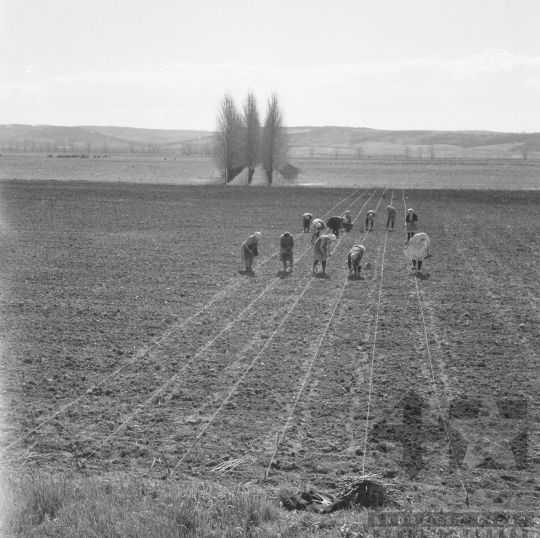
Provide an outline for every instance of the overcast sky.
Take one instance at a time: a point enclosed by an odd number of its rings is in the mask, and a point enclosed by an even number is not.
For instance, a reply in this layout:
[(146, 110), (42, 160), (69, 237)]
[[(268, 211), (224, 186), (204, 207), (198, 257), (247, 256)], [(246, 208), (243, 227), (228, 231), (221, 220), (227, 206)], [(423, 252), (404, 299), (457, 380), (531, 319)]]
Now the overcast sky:
[(331, 125), (393, 129), (454, 129), (540, 132), (540, 0), (89, 0), (0, 0), (0, 124), (11, 123), (67, 125), (114, 125), (149, 128), (213, 130), (218, 102), (228, 89), (241, 105), (248, 88), (254, 90), (263, 111), (271, 91), (279, 93), (288, 126), (316, 126)]

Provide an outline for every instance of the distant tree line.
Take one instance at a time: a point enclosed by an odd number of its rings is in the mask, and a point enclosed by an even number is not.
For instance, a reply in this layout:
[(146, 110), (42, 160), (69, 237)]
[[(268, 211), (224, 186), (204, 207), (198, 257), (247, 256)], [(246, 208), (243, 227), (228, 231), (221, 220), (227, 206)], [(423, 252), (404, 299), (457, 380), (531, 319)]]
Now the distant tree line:
[(77, 153), (83, 152), (90, 153), (121, 153), (154, 155), (163, 153), (168, 154), (195, 155), (211, 156), (211, 142), (200, 143), (193, 143), (192, 141), (172, 142), (158, 144), (153, 142), (132, 141), (111, 143), (107, 140), (93, 141), (76, 141), (71, 139), (55, 140), (13, 139), (0, 139), (0, 151), (16, 152)]
[(213, 158), (221, 173), (225, 183), (229, 182), (241, 172), (247, 168), (248, 185), (252, 180), (257, 166), (262, 164), (269, 186), (272, 182), (275, 173), (287, 170), (283, 177), (290, 177), (291, 171), (287, 161), (289, 146), (288, 137), (284, 121), (283, 112), (276, 94), (272, 94), (268, 101), (265, 119), (261, 125), (257, 102), (253, 93), (249, 90), (240, 113), (230, 93), (225, 93), (220, 103), (217, 116), (212, 151)]

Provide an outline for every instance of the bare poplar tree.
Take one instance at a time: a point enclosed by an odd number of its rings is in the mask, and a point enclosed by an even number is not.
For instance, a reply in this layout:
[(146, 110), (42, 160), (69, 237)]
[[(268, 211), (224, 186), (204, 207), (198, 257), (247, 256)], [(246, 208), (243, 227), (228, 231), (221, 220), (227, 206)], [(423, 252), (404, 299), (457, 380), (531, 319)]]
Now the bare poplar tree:
[(434, 145), (430, 145), (429, 148), (429, 155), (431, 160), (435, 159), (436, 154), (435, 150), (435, 146)]
[(87, 153), (91, 153), (91, 151), (92, 145), (90, 140), (89, 139), (86, 143), (86, 147)]
[(188, 141), (187, 141), (183, 143), (183, 154), (186, 155), (191, 155), (193, 148), (192, 142)]
[(411, 155), (411, 150), (409, 146), (405, 146), (404, 151), (404, 155), (407, 160), (409, 160)]
[(244, 138), (243, 142), (244, 156), (244, 162), (248, 169), (248, 184), (251, 183), (256, 167), (260, 162), (261, 138), (261, 127), (259, 113), (257, 103), (255, 97), (250, 90), (246, 97), (243, 109), (243, 121), (244, 127), (243, 132)]
[(361, 159), (363, 157), (364, 153), (364, 148), (360, 145), (358, 145), (355, 150), (356, 155), (357, 159)]
[(216, 121), (216, 129), (214, 135), (212, 153), (216, 164), (220, 170), (226, 183), (230, 182), (243, 168), (242, 130), (243, 131), (242, 119), (230, 94), (226, 93), (221, 101)]
[(268, 105), (267, 114), (262, 131), (261, 160), (267, 176), (269, 185), (272, 183), (273, 173), (281, 168), (285, 163), (288, 153), (289, 146), (287, 132), (284, 123), (283, 113), (280, 107), (277, 95), (275, 93), (269, 98)]
[(528, 158), (529, 151), (528, 147), (524, 144), (520, 146), (519, 151), (521, 155), (523, 160), (527, 160)]

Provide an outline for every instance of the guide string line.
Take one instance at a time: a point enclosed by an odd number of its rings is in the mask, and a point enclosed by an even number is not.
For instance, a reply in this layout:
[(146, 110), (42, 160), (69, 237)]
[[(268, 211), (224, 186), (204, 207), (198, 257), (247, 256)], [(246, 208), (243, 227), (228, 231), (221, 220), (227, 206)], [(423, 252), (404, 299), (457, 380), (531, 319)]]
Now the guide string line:
[[(446, 422), (444, 418), (442, 409), (438, 393), (432, 359), (430, 349), (426, 323), (424, 313), (421, 296), (418, 285), (418, 279), (415, 277), (415, 287), (422, 320), (425, 344), (430, 367), (433, 388), (441, 421), (443, 425), (449, 446), (456, 468), (461, 485), (465, 495), (465, 502), (468, 507), (470, 504), (470, 500), (469, 495), (464, 483), (459, 466), (449, 434)], [(405, 190), (403, 190), (403, 200), (405, 212), (405, 217), (407, 213), (405, 198)]]
[[(216, 302), (241, 283), (247, 277), (244, 276), (226, 289), (221, 291), (197, 312), (179, 324), (165, 332), (161, 337), (141, 350), (132, 358), (104, 377), (96, 383), (92, 385), (92, 388), (100, 387), (112, 378), (116, 376), (122, 371), (138, 361), (146, 355), (153, 349), (161, 344), (186, 325), (201, 314)], [(68, 409), (88, 396), (89, 395), (85, 392), (63, 406), (41, 422), (31, 430), (0, 449), (0, 456), (24, 439), (36, 432), (55, 418), (62, 414)], [(272, 284), (268, 287), (238, 315), (232, 323), (236, 321), (261, 297), (274, 285), (280, 280), (277, 277)], [(323, 216), (330, 214), (336, 207), (356, 194), (362, 188), (360, 187), (348, 196), (342, 199), (328, 211)], [(350, 204), (352, 205), (364, 195), (368, 189), (364, 189), (366, 190)], [(257, 267), (259, 267), (278, 253), (274, 253)], [(196, 356), (205, 350), (215, 339), (207, 344)], [(311, 248), (307, 248), (304, 252), (298, 259), (302, 258)], [(216, 338), (228, 329), (229, 324)], [(193, 360), (184, 365), (189, 366)], [(297, 237), (303, 235), (298, 233)]]
[[(283, 318), (278, 326), (267, 340), (263, 348), (259, 352), (222, 402), (217, 410), (204, 427), (199, 433), (196, 438), (174, 468), (173, 471), (181, 464), (207, 430), (214, 419), (220, 412), (224, 406), (231, 397), (256, 362), (269, 345), (272, 340), (287, 319), (310, 286), (315, 278), (315, 275), (313, 275), (301, 293), (296, 299)], [(375, 195), (376, 190), (367, 201), (363, 205), (353, 223), (356, 221), (371, 198)], [(338, 240), (338, 241), (332, 253), (336, 250), (343, 237)]]
[[(270, 472), (271, 466), (276, 456), (280, 446), (283, 440), (299, 400), (318, 354), (320, 347), (322, 344), (340, 301), (343, 293), (348, 282), (348, 276), (345, 280), (328, 321), (322, 334), (318, 341), (316, 349), (300, 388), (295, 400), (291, 411), (282, 430), (278, 435), (278, 439), (276, 446), (269, 463), (266, 472), (266, 476), (268, 476)], [(386, 189), (385, 188), (375, 210), (377, 210), (384, 196)], [(367, 229), (361, 241), (364, 243), (368, 233)], [(363, 207), (368, 204), (366, 203)]]
[[(372, 354), (372, 358), (370, 368), (370, 376), (368, 394), (368, 402), (366, 418), (366, 423), (362, 467), (362, 474), (365, 475), (365, 466), (367, 451), (367, 445), (369, 422), (369, 415), (371, 407), (372, 392), (374, 363), (375, 357), (376, 346), (378, 325), (381, 301), (384, 270), (385, 254), (388, 235), (388, 228), (385, 231), (385, 236), (383, 248), (383, 253), (381, 265), (379, 289), (378, 300), (375, 319), (374, 333)], [(393, 188), (390, 202), (391, 206), (394, 194), (394, 190)]]
[[(136, 416), (159, 394), (174, 381), (175, 381), (182, 372), (216, 340), (225, 332), (231, 328), (234, 323), (257, 301), (280, 280), (276, 278), (244, 311), (215, 337), (200, 351), (178, 372), (164, 384), (160, 387), (145, 401), (121, 424), (94, 449), (85, 459), (85, 462), (96, 453), (105, 444), (111, 439), (132, 420)], [(315, 277), (313, 276), (302, 293), (295, 302), (265, 345), (243, 375), (243, 379), (251, 367), (266, 348), (274, 336), (292, 311)], [(221, 404), (218, 410), (200, 433), (188, 451), (189, 452), (203, 433), (209, 426), (213, 419), (219, 412), (228, 399), (236, 389), (240, 382), (240, 380), (235, 386), (232, 391)], [(173, 470), (175, 470), (187, 455), (186, 453)], [(365, 203), (361, 210), (374, 195), (376, 190), (371, 197)], [(301, 258), (306, 254), (307, 250), (300, 256)]]

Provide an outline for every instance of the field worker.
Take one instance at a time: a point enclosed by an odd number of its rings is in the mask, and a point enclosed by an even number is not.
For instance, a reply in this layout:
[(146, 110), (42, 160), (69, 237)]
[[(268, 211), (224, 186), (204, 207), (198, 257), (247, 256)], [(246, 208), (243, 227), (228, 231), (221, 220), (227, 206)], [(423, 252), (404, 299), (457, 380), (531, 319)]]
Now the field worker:
[(280, 252), (280, 259), (283, 264), (283, 270), (286, 271), (287, 269), (287, 262), (289, 262), (290, 268), (290, 272), (294, 271), (293, 270), (293, 258), (294, 238), (289, 232), (285, 232), (280, 238), (279, 242)]
[(342, 227), (344, 228), (346, 232), (350, 232), (352, 230), (353, 226), (351, 212), (350, 210), (347, 210), (344, 216), (343, 215), (344, 220), (342, 223)]
[(312, 236), (311, 241), (313, 245), (320, 236), (322, 232), (326, 227), (326, 226), (325, 222), (321, 219), (314, 219), (312, 222), (313, 229), (312, 230)]
[(258, 245), (262, 235), (260, 232), (256, 232), (247, 238), (242, 245), (241, 252), (241, 258), (244, 263), (246, 268), (246, 272), (252, 272), (252, 266), (254, 258), (258, 255)]
[(367, 232), (369, 230), (373, 231), (373, 226), (375, 214), (375, 210), (369, 210), (366, 217), (365, 224), (365, 228)]
[(422, 267), (422, 262), (428, 253), (430, 245), (430, 240), (426, 233), (417, 233), (412, 236), (404, 250), (406, 256), (412, 260), (413, 271), (420, 271)]
[(320, 260), (322, 267), (322, 274), (325, 275), (326, 273), (326, 260), (331, 257), (330, 246), (332, 242), (336, 240), (335, 234), (321, 235), (316, 241), (314, 245), (314, 262), (312, 272), (315, 276), (316, 272), (316, 267)]
[(309, 231), (313, 217), (314, 216), (310, 213), (305, 213), (303, 216), (303, 225), (304, 233), (309, 233)]
[(396, 214), (396, 209), (390, 205), (387, 208), (387, 219), (386, 230), (388, 230), (390, 225), (392, 231), (394, 231), (394, 227)]
[(334, 216), (329, 219), (328, 218), (327, 225), (328, 227), (336, 237), (339, 237), (339, 230), (343, 230), (344, 228), (343, 223), (346, 219), (343, 217), (338, 216)]
[(360, 277), (361, 267), (361, 260), (365, 251), (365, 247), (362, 245), (354, 245), (350, 250), (348, 254), (348, 262), (349, 274), (352, 274), (354, 271), (354, 276)]
[(411, 207), (408, 211), (406, 218), (406, 222), (407, 240), (408, 241), (413, 237), (418, 229), (417, 224), (418, 218)]

